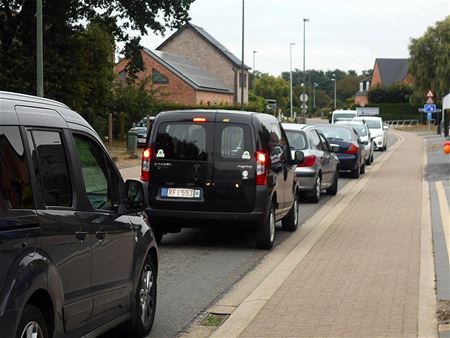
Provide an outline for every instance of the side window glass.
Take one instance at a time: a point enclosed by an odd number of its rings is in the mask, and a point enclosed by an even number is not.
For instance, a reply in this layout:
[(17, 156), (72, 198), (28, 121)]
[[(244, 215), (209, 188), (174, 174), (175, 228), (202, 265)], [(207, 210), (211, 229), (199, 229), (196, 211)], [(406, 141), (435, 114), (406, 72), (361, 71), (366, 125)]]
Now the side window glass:
[(8, 126), (0, 126), (0, 213), (8, 209), (33, 209), (33, 203), (32, 190), (23, 145), (18, 127)]
[(56, 131), (31, 130), (31, 138), (33, 142), (32, 147), (32, 156), (37, 178), (40, 183), (41, 191), (45, 205), (52, 206), (68, 207), (72, 206), (72, 186), (66, 154), (62, 140), (61, 133)]
[(119, 199), (118, 178), (111, 164), (107, 158), (103, 150), (98, 144), (87, 137), (75, 134), (74, 137), (75, 145), (79, 159), (85, 188), (87, 195), (92, 207), (99, 210), (116, 210), (119, 203)]
[(320, 133), (317, 134), (319, 135), (322, 145), (323, 149), (326, 151), (330, 152), (331, 150), (330, 146), (326, 138)]
[(319, 138), (317, 132), (315, 131), (313, 131), (309, 134), (311, 134), (312, 144), (313, 148), (315, 148), (319, 150), (322, 150), (322, 145)]

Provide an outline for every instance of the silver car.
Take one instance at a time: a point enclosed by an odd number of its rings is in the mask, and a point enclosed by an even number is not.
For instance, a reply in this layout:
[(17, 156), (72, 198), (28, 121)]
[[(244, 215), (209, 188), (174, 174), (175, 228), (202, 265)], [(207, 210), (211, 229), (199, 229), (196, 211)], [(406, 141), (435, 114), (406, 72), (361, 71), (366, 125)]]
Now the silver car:
[(151, 127), (152, 124), (155, 117), (154, 116), (150, 116), (148, 122), (147, 117), (143, 118), (136, 123), (133, 123), (132, 128), (130, 128), (129, 132), (135, 132), (137, 135), (137, 146), (141, 147), (145, 146), (148, 132)]
[(327, 194), (334, 195), (337, 193), (339, 174), (339, 161), (337, 157), (333, 152), (331, 147), (328, 141), (321, 131), (316, 129), (311, 126), (298, 124), (291, 124), (285, 123), (283, 127), (286, 133), (292, 151), (301, 150), (304, 154), (304, 162), (295, 169), (296, 179), (299, 183), (300, 190), (314, 203), (318, 203), (322, 191), (326, 190)]
[(365, 161), (366, 165), (370, 165), (374, 159), (374, 151), (375, 147), (373, 142), (374, 138), (371, 135), (370, 130), (365, 121), (361, 120), (353, 120), (349, 121), (337, 121), (336, 124), (347, 125), (353, 128), (357, 133), (361, 140), (361, 142), (364, 146), (365, 150)]

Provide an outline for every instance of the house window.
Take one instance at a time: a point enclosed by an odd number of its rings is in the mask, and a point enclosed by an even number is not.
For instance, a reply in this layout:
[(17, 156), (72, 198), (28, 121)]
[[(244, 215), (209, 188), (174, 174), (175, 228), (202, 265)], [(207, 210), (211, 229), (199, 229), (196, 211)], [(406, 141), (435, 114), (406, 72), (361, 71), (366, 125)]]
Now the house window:
[[(248, 87), (247, 86), (247, 75), (248, 74), (244, 73), (244, 88)], [(241, 89), (242, 85), (242, 76), (241, 74), (243, 73), (239, 73), (239, 86)]]
[(168, 84), (169, 82), (168, 78), (160, 73), (160, 72), (155, 69), (153, 69), (152, 78), (153, 84)]
[(126, 71), (127, 70), (122, 70), (119, 74), (119, 78), (121, 81), (125, 81), (126, 79), (126, 74), (127, 76)]

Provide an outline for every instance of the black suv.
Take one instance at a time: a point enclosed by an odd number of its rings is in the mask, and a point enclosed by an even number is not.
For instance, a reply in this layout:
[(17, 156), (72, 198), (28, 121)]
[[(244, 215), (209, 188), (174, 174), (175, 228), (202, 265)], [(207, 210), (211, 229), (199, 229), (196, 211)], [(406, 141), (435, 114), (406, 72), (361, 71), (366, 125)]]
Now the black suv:
[(246, 223), (256, 228), (256, 246), (263, 249), (271, 249), (274, 243), (275, 221), (282, 220), (283, 230), (293, 231), (297, 229), (298, 215), (298, 188), (294, 176), (295, 166), (303, 161), (303, 152), (294, 152), (296, 159), (292, 159), (289, 145), (284, 131), (277, 119), (273, 115), (257, 113), (232, 111), (191, 110), (166, 112), (160, 113), (156, 118), (147, 139), (147, 147), (142, 154), (141, 180), (148, 182), (150, 206), (148, 212), (157, 241), (160, 241), (164, 233), (178, 231), (182, 227), (197, 226), (201, 224), (221, 221)]
[(30, 96), (0, 91), (0, 336), (4, 338), (21, 337), (65, 337), (96, 336), (123, 322), (128, 322), (132, 335), (141, 336), (148, 334), (153, 324), (156, 303), (157, 251), (152, 231), (144, 217), (139, 215), (148, 203), (142, 182), (131, 180), (124, 183), (119, 172), (95, 131), (82, 117), (59, 102)]

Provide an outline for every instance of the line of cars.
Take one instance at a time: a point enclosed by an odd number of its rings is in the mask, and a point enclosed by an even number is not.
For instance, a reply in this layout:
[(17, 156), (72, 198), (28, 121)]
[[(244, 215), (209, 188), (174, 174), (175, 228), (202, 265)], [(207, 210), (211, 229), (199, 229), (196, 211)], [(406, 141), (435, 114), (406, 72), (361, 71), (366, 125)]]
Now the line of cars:
[(340, 170), (350, 169), (351, 158), (358, 158), (358, 174), (365, 168), (364, 143), (352, 126), (342, 125), (326, 126), (281, 125), (273, 115), (249, 112), (200, 110), (163, 112), (153, 119), (141, 121), (141, 143), (145, 148), (142, 153), (141, 180), (124, 180), (97, 134), (83, 118), (62, 103), (32, 96), (0, 91), (0, 304), (0, 331), (2, 337), (31, 338), (97, 336), (120, 324), (128, 326), (127, 336), (143, 337), (151, 331), (156, 310), (158, 261), (157, 245), (165, 233), (178, 231), (182, 228), (206, 225), (212, 227), (222, 224), (253, 228), (257, 248), (271, 249), (274, 244), (276, 222), (281, 221), (283, 231), (295, 231), (298, 226), (300, 209), (299, 196), (305, 192), (317, 202), (323, 189), (332, 196), (337, 193)]

